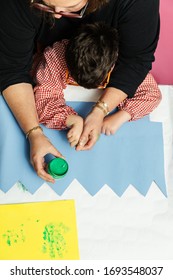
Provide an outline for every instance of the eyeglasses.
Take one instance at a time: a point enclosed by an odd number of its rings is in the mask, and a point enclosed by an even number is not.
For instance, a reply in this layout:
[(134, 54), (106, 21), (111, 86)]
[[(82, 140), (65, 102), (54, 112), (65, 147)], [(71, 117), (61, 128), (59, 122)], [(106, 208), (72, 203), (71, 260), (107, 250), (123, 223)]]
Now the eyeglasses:
[(60, 15), (64, 17), (73, 18), (77, 18), (81, 19), (83, 16), (87, 8), (89, 3), (87, 2), (83, 8), (81, 9), (80, 13), (71, 12), (59, 11), (61, 12), (56, 12), (54, 8), (51, 7), (44, 4), (36, 3), (31, 4), (31, 6), (36, 8), (44, 12), (51, 13), (56, 15), (56, 14)]
[(98, 89), (105, 89), (108, 84), (109, 83), (112, 70), (112, 68), (107, 74), (105, 79), (103, 81), (98, 87)]
[[(105, 89), (108, 84), (109, 83), (112, 70), (112, 67), (111, 69), (106, 76), (106, 77), (103, 81), (97, 88), (100, 89)], [(71, 79), (68, 69), (66, 71), (66, 82), (68, 85), (79, 86), (79, 84)]]

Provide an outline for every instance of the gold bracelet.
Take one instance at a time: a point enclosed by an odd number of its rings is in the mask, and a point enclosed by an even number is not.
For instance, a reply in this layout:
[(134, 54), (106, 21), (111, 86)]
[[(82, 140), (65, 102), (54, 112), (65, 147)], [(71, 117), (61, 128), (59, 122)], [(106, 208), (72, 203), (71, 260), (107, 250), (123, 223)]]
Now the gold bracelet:
[(109, 113), (109, 108), (107, 103), (103, 101), (99, 100), (98, 99), (97, 104), (98, 104), (102, 106), (103, 106), (104, 110), (105, 108), (106, 114), (107, 116)]
[(98, 100), (94, 106), (92, 107), (97, 107), (101, 109), (104, 113), (105, 116), (109, 114), (109, 108), (107, 104), (108, 103), (103, 102), (105, 101)]
[(38, 129), (42, 129), (40, 130), (43, 131), (42, 127), (38, 125), (39, 126), (36, 126), (29, 130), (26, 134), (26, 140), (32, 132)]
[(96, 107), (102, 110), (104, 114), (105, 117), (107, 114), (107, 112), (104, 107), (103, 108), (100, 104), (96, 103), (93, 107), (95, 108)]

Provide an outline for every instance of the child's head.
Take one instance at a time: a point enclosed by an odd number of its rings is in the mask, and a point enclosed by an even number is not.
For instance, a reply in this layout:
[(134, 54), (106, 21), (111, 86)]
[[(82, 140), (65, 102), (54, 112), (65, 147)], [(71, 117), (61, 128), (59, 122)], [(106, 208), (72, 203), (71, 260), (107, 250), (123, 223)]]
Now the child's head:
[(109, 27), (101, 22), (100, 23), (88, 24), (82, 25), (78, 30), (74, 37), (70, 39), (69, 43), (66, 50), (66, 60), (68, 69), (70, 73), (73, 78), (79, 85), (89, 89), (90, 88), (97, 88), (105, 80), (108, 73), (116, 62), (118, 55), (118, 34), (116, 29)]

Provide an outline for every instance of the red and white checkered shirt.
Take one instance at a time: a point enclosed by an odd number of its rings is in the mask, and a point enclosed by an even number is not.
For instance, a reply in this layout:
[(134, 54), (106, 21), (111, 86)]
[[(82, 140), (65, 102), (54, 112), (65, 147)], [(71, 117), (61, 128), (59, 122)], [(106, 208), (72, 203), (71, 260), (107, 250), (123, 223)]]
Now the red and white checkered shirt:
[(34, 88), (36, 105), (37, 113), (38, 111), (39, 122), (45, 125), (50, 128), (61, 130), (66, 128), (66, 119), (68, 115), (77, 114), (74, 109), (66, 105), (63, 90), (67, 87), (66, 80), (66, 73), (67, 67), (65, 59), (65, 50), (68, 40), (62, 40), (64, 41), (54, 43), (53, 47), (47, 47), (44, 52), (44, 56), (40, 62), (37, 68), (36, 73), (36, 87)]
[[(61, 130), (62, 129), (66, 129), (66, 119), (68, 115), (77, 114), (74, 109), (66, 105), (63, 92), (67, 85), (66, 80), (66, 73), (67, 67), (65, 59), (65, 50), (68, 40), (63, 40), (63, 41), (54, 43), (53, 47), (48, 47), (44, 52), (44, 57), (40, 62), (37, 68), (35, 77), (37, 86), (34, 88), (36, 105), (37, 110), (39, 119), (39, 122), (45, 125), (50, 128)], [(157, 84), (150, 72), (138, 88), (133, 98), (129, 99), (127, 98), (119, 104), (118, 109), (126, 111), (132, 116), (130, 121), (139, 119), (150, 113), (157, 107), (160, 102), (161, 98), (161, 94)], [(69, 82), (74, 82), (73, 78), (69, 77)]]

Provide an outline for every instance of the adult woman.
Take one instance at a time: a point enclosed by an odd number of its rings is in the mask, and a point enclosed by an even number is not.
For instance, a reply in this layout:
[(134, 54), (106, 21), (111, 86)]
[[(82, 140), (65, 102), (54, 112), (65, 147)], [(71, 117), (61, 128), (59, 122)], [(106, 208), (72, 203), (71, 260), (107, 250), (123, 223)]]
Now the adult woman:
[[(35, 108), (32, 86), (32, 82), (29, 73), (32, 62), (32, 57), (37, 41), (42, 48), (57, 40), (69, 37), (73, 30), (80, 24), (84, 22), (104, 21), (109, 25), (118, 28), (120, 39), (120, 48), (119, 59), (116, 68), (112, 73), (108, 87), (102, 95), (101, 100), (106, 104), (110, 111), (114, 108), (127, 97), (132, 97), (139, 85), (144, 79), (151, 67), (152, 62), (154, 59), (154, 52), (157, 45), (159, 30), (159, 0), (111, 0), (107, 1), (93, 0), (88, 1), (82, 0), (46, 0), (42, 1), (16, 0), (1, 0), (0, 29), (0, 80), (1, 90), (5, 99), (12, 111), (21, 127), (25, 133), (31, 132), (29, 136), (31, 151), (31, 161), (38, 175), (42, 178), (47, 181), (53, 182), (53, 180), (44, 170), (44, 157), (47, 153), (51, 153), (56, 156), (63, 156), (52, 145), (39, 128), (34, 130), (32, 129), (38, 126), (38, 120)], [(95, 143), (100, 133), (104, 117), (103, 111), (96, 106), (85, 120), (84, 129), (76, 150), (83, 150), (90, 149)], [(50, 14), (56, 19), (51, 24), (51, 19), (48, 20), (46, 14)], [(82, 18), (70, 18), (79, 12)], [(107, 128), (103, 133), (110, 134), (112, 130)], [(39, 11), (44, 9), (45, 13)]]

